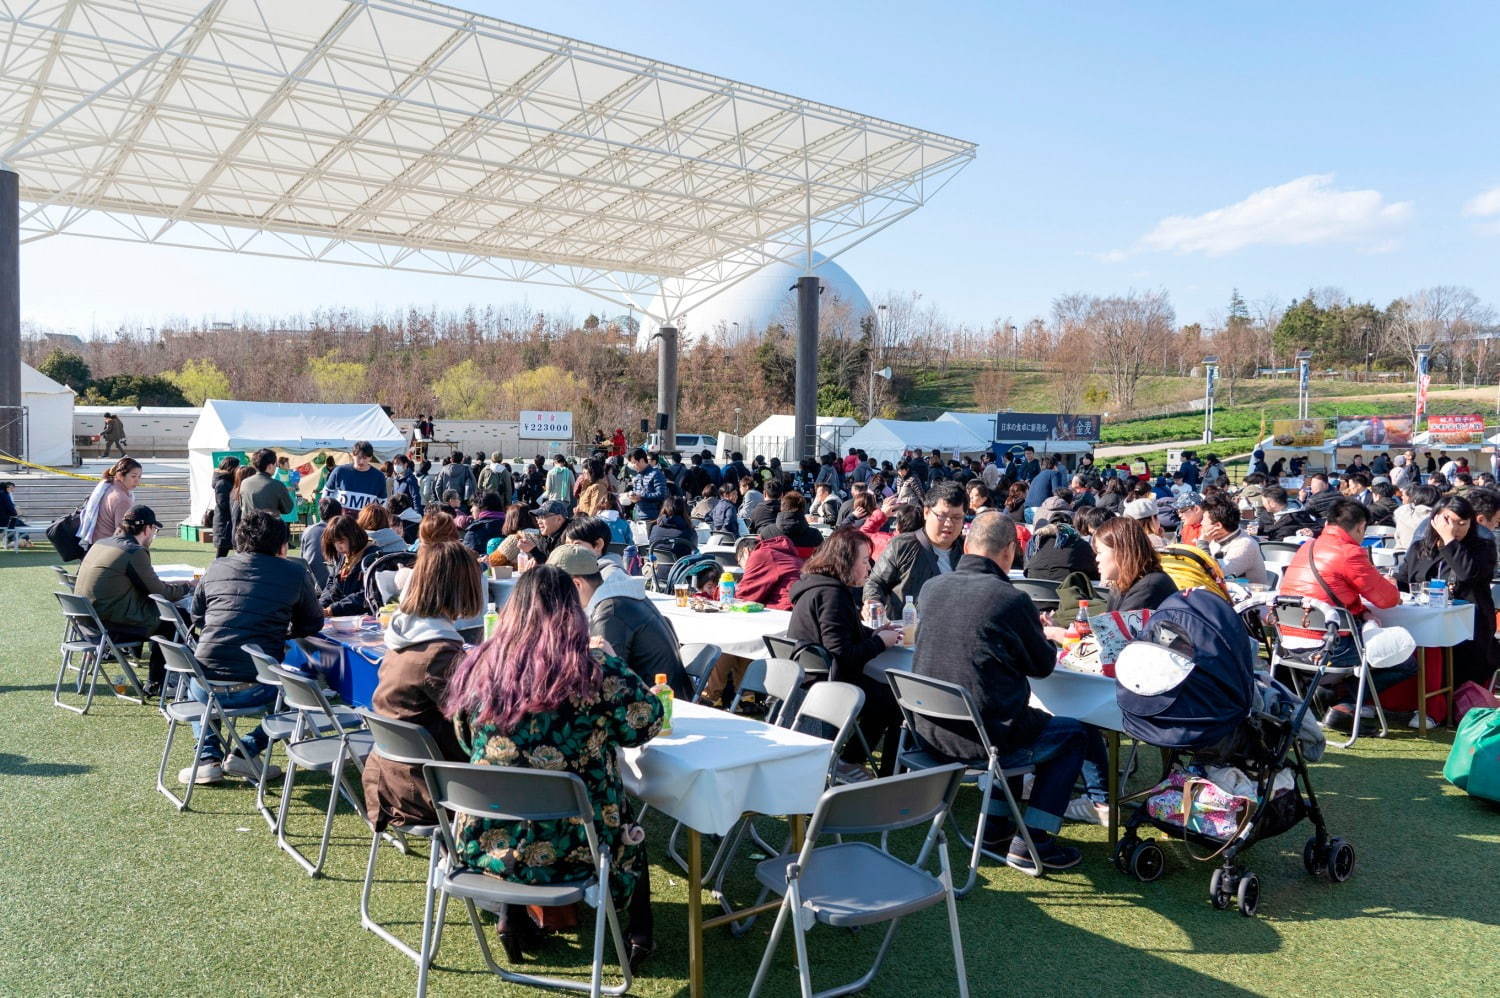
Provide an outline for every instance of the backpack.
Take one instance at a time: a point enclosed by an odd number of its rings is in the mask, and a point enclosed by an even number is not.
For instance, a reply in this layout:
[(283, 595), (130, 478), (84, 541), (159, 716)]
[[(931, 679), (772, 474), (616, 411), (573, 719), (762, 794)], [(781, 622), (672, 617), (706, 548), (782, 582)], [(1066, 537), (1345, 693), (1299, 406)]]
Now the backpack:
[(1163, 571), (1176, 583), (1180, 592), (1198, 588), (1207, 589), (1226, 601), (1230, 601), (1226, 582), (1221, 568), (1212, 557), (1195, 546), (1187, 544), (1172, 544), (1158, 552)]

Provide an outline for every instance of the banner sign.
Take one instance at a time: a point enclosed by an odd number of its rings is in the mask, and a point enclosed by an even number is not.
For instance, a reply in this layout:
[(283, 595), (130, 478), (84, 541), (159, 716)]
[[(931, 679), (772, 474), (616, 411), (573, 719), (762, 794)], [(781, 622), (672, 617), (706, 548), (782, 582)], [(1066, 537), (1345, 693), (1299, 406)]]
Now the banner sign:
[(545, 411), (521, 410), (519, 414), (519, 435), (520, 439), (541, 440), (571, 440), (573, 436), (573, 414), (569, 411)]
[(1303, 396), (1307, 395), (1309, 388), (1310, 360), (1299, 360), (1299, 394)]
[(1428, 417), (1429, 441), (1434, 444), (1448, 444), (1452, 445), (1481, 443), (1484, 439), (1485, 429), (1484, 416), (1475, 414), (1453, 415), (1441, 415), (1433, 414)]
[(1327, 424), (1325, 419), (1277, 419), (1272, 421), (1272, 444), (1284, 448), (1314, 448), (1322, 446), (1326, 438)]
[(1379, 416), (1340, 418), (1337, 424), (1336, 444), (1340, 447), (1374, 447), (1381, 448), (1410, 446), (1412, 440), (1414, 419), (1408, 416), (1385, 417)]
[(1049, 413), (1003, 412), (997, 414), (994, 440), (1074, 441), (1094, 442), (1098, 440), (1101, 421), (1100, 415), (1080, 415)]

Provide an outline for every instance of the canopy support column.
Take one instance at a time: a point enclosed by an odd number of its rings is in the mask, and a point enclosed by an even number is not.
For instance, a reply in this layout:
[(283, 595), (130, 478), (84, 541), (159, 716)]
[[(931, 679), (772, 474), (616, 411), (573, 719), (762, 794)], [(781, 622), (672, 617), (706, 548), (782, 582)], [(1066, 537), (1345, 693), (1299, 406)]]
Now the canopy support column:
[(798, 278), (796, 285), (798, 318), (795, 357), (794, 422), (793, 451), (797, 459), (816, 458), (817, 435), (816, 431), (818, 380), (818, 335), (820, 282), (817, 276), (807, 275)]
[(19, 181), (17, 173), (8, 169), (0, 169), (0, 450), (20, 458), (25, 447), (21, 369), (19, 278)]
[(675, 421), (678, 396), (678, 331), (675, 327), (663, 326), (654, 334), (653, 339), (658, 339), (658, 396), (655, 428), (659, 434), (659, 448), (661, 453), (665, 454), (675, 450), (676, 425)]

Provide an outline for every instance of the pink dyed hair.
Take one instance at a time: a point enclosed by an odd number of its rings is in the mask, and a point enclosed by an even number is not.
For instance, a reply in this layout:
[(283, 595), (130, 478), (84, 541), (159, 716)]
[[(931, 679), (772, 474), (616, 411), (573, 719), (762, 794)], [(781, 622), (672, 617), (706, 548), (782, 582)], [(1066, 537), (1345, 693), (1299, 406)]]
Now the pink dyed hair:
[(471, 651), (456, 668), (447, 687), (441, 708), (450, 719), (465, 713), (479, 723), (495, 725), (504, 734), (512, 732), (527, 715), (554, 710), (570, 699), (595, 694), (602, 681), (602, 672), (590, 653), (588, 623), (571, 578), (558, 568), (542, 565), (522, 574), (500, 613), (493, 636)]

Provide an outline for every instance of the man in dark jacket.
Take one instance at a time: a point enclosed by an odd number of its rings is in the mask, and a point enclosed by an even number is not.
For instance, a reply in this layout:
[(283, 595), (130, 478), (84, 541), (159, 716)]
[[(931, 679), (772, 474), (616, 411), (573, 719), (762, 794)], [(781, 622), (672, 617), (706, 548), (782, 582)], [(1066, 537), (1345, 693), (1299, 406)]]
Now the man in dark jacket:
[[(1055, 716), (1030, 705), (1030, 679), (1050, 676), (1056, 663), (1056, 651), (1044, 636), (1035, 604), (1009, 582), (1008, 573), (1017, 548), (1015, 525), (1006, 514), (991, 512), (980, 515), (972, 525), (956, 570), (927, 584), (912, 666), (914, 673), (957, 684), (968, 691), (1003, 767), (1035, 765), (1034, 782), (1024, 819), (1046, 869), (1067, 869), (1081, 861), (1081, 853), (1052, 837), (1060, 829), (1074, 782), (1082, 769), (1090, 738), (1077, 719)], [(915, 733), (921, 742), (943, 757), (966, 761), (984, 760), (983, 747), (966, 733), (918, 719)], [(984, 833), (986, 849), (999, 850), (1013, 827), (1002, 795), (992, 799)], [(1023, 839), (1010, 838), (1006, 863), (1035, 873)]]
[(1046, 468), (1031, 479), (1025, 503), (1025, 507), (1038, 507), (1047, 499), (1052, 497), (1061, 489), (1066, 489), (1068, 482), (1067, 474), (1061, 467), (1061, 459), (1055, 455), (1047, 459)]
[(287, 487), (271, 475), (277, 464), (276, 452), (264, 447), (253, 455), (251, 461), (256, 473), (241, 483), (239, 493), (242, 517), (257, 510), (267, 510), (283, 515), (293, 512), (294, 503)]
[(772, 479), (764, 485), (762, 502), (755, 507), (747, 518), (747, 525), (751, 533), (759, 535), (774, 524), (780, 511), (780, 501), (784, 493), (784, 487), (778, 479)]
[(665, 675), (675, 697), (691, 699), (693, 694), (692, 682), (681, 662), (677, 637), (671, 626), (645, 595), (642, 579), (616, 572), (605, 578), (598, 558), (592, 549), (582, 544), (568, 543), (555, 548), (546, 564), (560, 568), (572, 578), (589, 620), (591, 635), (606, 640), (619, 657), (649, 686), (655, 683), (657, 675)]
[(1060, 582), (1075, 572), (1083, 574), (1093, 581), (1098, 581), (1099, 577), (1095, 555), (1091, 546), (1071, 525), (1049, 523), (1037, 529), (1028, 545), (1025, 563), (1026, 578), (1049, 580)]
[(806, 558), (822, 543), (822, 533), (808, 523), (806, 516), (806, 501), (800, 493), (791, 492), (783, 495), (780, 501), (780, 509), (773, 524), (760, 531), (760, 535), (764, 540), (783, 535), (791, 540), (799, 555)]
[(704, 488), (712, 484), (711, 476), (704, 467), (704, 460), (701, 454), (692, 454), (689, 459), (690, 465), (680, 482), (685, 495), (695, 502), (703, 493)]
[(1319, 530), (1319, 518), (1304, 510), (1288, 510), (1288, 496), (1285, 489), (1278, 485), (1268, 485), (1263, 488), (1261, 496), (1263, 508), (1257, 519), (1257, 535), (1260, 540), (1282, 541), (1290, 539), (1305, 531), (1310, 537)]
[(892, 620), (900, 620), (906, 596), (918, 597), (924, 584), (932, 578), (949, 573), (956, 567), (962, 553), (961, 540), (967, 501), (963, 489), (955, 483), (941, 481), (925, 494), (924, 526), (915, 532), (898, 534), (887, 544), (864, 586), (863, 601), (881, 600)]
[(644, 449), (636, 448), (630, 455), (628, 463), (634, 472), (630, 492), (621, 498), (622, 505), (634, 505), (637, 520), (652, 521), (659, 515), (661, 504), (669, 495), (667, 481), (663, 473), (649, 457)]
[[(195, 653), (209, 679), (238, 684), (214, 691), (218, 703), (226, 709), (267, 705), (276, 701), (277, 689), (256, 682), (256, 667), (243, 648), (252, 644), (279, 662), (285, 657), (287, 638), (317, 634), (325, 622), (311, 575), (299, 562), (285, 558), (290, 533), (285, 523), (264, 510), (245, 515), (236, 531), (236, 553), (211, 563), (192, 597), (192, 618), (202, 633)], [(255, 727), (226, 760), (219, 731), (211, 731), (204, 740), (196, 780), (200, 783), (215, 782), (226, 773), (259, 780), (261, 767), (255, 760), (269, 742), (261, 728)], [(189, 685), (192, 698), (206, 703), (208, 694), (194, 681)], [(192, 771), (190, 766), (179, 774), (185, 783)]]

